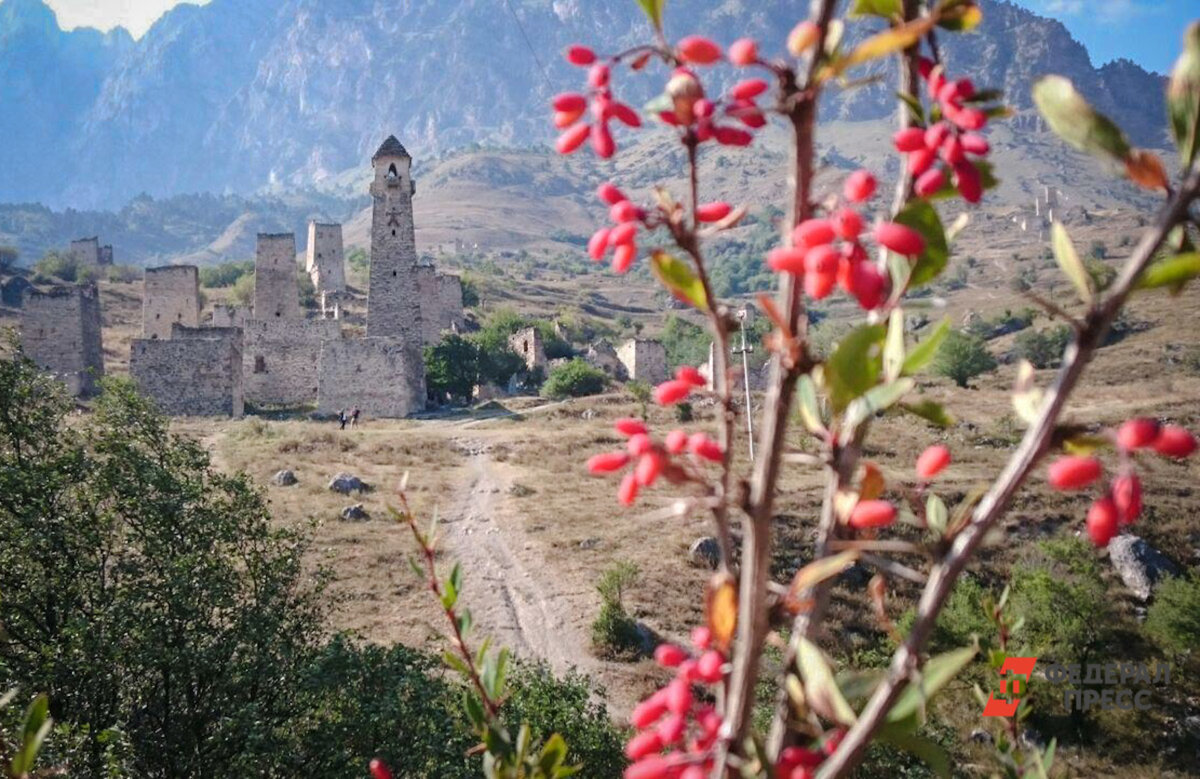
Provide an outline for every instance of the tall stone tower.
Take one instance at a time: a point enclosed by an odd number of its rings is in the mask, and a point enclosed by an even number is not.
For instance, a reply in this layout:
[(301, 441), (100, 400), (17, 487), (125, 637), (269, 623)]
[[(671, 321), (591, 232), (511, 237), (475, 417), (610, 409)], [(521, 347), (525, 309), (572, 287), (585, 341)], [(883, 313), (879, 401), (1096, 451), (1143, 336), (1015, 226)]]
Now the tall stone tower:
[(417, 263), (412, 202), (415, 186), (411, 176), (411, 157), (395, 136), (389, 136), (373, 156), (374, 179), (369, 189), (373, 202), (367, 329), (368, 337), (394, 337), (415, 345), (418, 353), (422, 342), (421, 310), (417, 277)]
[(299, 319), (303, 316), (299, 302), (295, 237), (293, 233), (281, 234), (261, 234), (257, 235), (255, 271), (254, 318), (258, 320), (290, 320)]
[(344, 249), (341, 224), (326, 224), (311, 220), (308, 225), (308, 240), (306, 254), (306, 269), (311, 278), (317, 293), (345, 293)]

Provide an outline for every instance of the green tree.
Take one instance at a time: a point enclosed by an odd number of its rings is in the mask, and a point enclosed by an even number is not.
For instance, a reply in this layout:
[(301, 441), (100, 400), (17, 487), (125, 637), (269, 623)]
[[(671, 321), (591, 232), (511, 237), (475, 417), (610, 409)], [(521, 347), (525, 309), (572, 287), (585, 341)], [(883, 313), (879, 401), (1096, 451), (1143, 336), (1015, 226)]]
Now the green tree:
[(296, 277), (300, 303), (301, 307), (307, 309), (316, 309), (319, 304), (316, 288), (311, 276), (302, 269), (298, 269)]
[(252, 275), (254, 270), (254, 260), (249, 260), (224, 263), (200, 268), (199, 273), (200, 286), (212, 288), (233, 286), (243, 276)]
[(15, 247), (7, 246), (0, 246), (0, 272), (6, 272), (16, 266), (19, 256), (19, 252)]
[(582, 359), (576, 358), (553, 369), (542, 388), (542, 395), (553, 398), (578, 397), (597, 394), (604, 390), (608, 382), (608, 377), (603, 371), (592, 366)]
[(960, 387), (965, 387), (971, 378), (992, 370), (996, 367), (996, 362), (988, 350), (984, 341), (978, 337), (965, 334), (959, 331), (951, 331), (941, 345), (933, 363), (933, 369), (936, 374), (950, 378)]
[(66, 282), (81, 282), (94, 279), (95, 275), (94, 269), (79, 262), (73, 254), (54, 251), (48, 251), (34, 264), (34, 270), (41, 275), (54, 278)]
[(1058, 364), (1067, 345), (1071, 341), (1072, 331), (1069, 326), (1063, 325), (1058, 327), (1038, 331), (1028, 330), (1019, 333), (1014, 342), (1014, 353), (1019, 357), (1027, 360), (1038, 368), (1049, 368)]
[(237, 278), (233, 285), (230, 295), (231, 301), (237, 305), (244, 307), (252, 307), (254, 298), (255, 286), (255, 276), (252, 274), (246, 274)]
[(452, 398), (460, 400), (469, 400), (472, 396), (473, 390), (480, 380), (480, 348), (472, 342), (456, 334), (450, 333), (444, 335), (438, 344), (424, 348), (424, 357), (426, 372), (426, 383), (429, 393), (438, 398), (448, 395)]
[(683, 365), (702, 365), (707, 361), (709, 347), (713, 338), (705, 329), (673, 314), (667, 316), (662, 335), (662, 340), (667, 357), (668, 365), (672, 367)]

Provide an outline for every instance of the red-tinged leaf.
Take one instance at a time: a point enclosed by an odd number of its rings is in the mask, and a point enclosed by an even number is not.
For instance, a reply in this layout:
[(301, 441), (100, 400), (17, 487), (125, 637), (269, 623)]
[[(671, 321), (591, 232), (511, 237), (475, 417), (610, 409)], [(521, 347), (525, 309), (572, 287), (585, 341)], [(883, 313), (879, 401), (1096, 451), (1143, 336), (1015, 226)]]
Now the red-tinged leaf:
[(732, 642), (737, 622), (737, 588), (735, 579), (729, 573), (717, 573), (710, 581), (706, 592), (705, 607), (706, 623), (712, 634), (713, 648), (727, 655)]
[(709, 302), (702, 282), (688, 263), (662, 250), (654, 250), (651, 259), (651, 268), (657, 279), (678, 299), (702, 311), (709, 311)]
[(1169, 189), (1169, 179), (1163, 162), (1155, 153), (1142, 149), (1133, 149), (1125, 160), (1126, 172), (1130, 179), (1139, 186), (1153, 191)]

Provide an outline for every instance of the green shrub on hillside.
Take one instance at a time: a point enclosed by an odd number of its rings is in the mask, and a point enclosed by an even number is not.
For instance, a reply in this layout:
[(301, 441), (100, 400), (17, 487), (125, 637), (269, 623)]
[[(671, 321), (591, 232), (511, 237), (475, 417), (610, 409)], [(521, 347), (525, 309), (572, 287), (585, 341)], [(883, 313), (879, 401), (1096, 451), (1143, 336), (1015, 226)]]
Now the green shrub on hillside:
[(1155, 600), (1148, 610), (1145, 626), (1146, 633), (1157, 643), (1168, 651), (1179, 653), (1195, 651), (1200, 645), (1200, 575), (1194, 574), (1170, 578), (1160, 584), (1155, 592)]
[(1048, 368), (1056, 366), (1060, 361), (1067, 344), (1071, 341), (1073, 333), (1069, 326), (1064, 325), (1037, 331), (1027, 330), (1019, 334), (1014, 341), (1014, 354), (1018, 357), (1027, 360), (1038, 368)]
[(977, 376), (992, 370), (996, 367), (996, 363), (982, 339), (956, 331), (951, 331), (941, 345), (933, 363), (933, 369), (936, 374), (952, 379), (960, 387), (966, 387), (969, 380)]
[(604, 391), (608, 383), (608, 376), (601, 370), (592, 366), (579, 357), (552, 369), (542, 388), (542, 395), (551, 398), (580, 397), (597, 394)]
[(248, 260), (244, 261), (228, 262), (216, 265), (201, 267), (199, 271), (199, 282), (202, 287), (216, 288), (233, 286), (241, 277), (254, 274), (254, 260)]

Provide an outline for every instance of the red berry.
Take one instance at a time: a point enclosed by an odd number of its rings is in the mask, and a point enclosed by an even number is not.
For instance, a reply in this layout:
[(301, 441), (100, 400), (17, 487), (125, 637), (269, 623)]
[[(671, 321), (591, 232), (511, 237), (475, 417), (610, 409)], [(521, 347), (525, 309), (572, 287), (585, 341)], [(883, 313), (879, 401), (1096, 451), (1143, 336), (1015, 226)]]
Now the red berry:
[(556, 150), (561, 154), (569, 154), (577, 150), (588, 137), (591, 127), (586, 123), (582, 123), (574, 126), (560, 134), (556, 142)]
[(1051, 464), (1048, 469), (1048, 478), (1050, 485), (1059, 490), (1075, 490), (1083, 488), (1094, 482), (1101, 476), (1102, 468), (1100, 461), (1094, 457), (1071, 455), (1061, 457)]
[(679, 779), (707, 779), (708, 775), (707, 771), (702, 767), (694, 764), (685, 768), (679, 776)]
[(633, 418), (620, 418), (615, 421), (614, 426), (616, 431), (628, 437), (639, 435), (647, 435), (648, 431), (647, 427), (641, 420)]
[(963, 108), (956, 110), (946, 112), (948, 118), (959, 127), (965, 130), (980, 130), (987, 124), (987, 116), (982, 110), (974, 108)]
[(618, 489), (618, 499), (621, 504), (625, 506), (632, 505), (636, 500), (639, 487), (634, 473), (627, 473), (623, 478)]
[(667, 709), (674, 714), (684, 714), (690, 710), (693, 698), (690, 685), (685, 679), (676, 677), (666, 688)]
[(886, 289), (886, 281), (883, 272), (871, 263), (861, 261), (853, 264), (851, 271), (851, 285), (855, 296), (860, 306), (866, 311), (875, 310), (884, 300)]
[(674, 668), (679, 666), (682, 662), (688, 658), (688, 653), (683, 649), (677, 645), (664, 643), (656, 647), (654, 655), (656, 661), (662, 666), (666, 668)]
[(566, 112), (575, 111), (583, 111), (587, 106), (587, 100), (584, 95), (577, 93), (562, 93), (554, 97), (551, 104), (556, 111)]
[(588, 460), (587, 467), (590, 473), (594, 475), (599, 475), (616, 471), (624, 467), (630, 460), (628, 453), (619, 451), (600, 454), (595, 455)]
[(712, 462), (723, 462), (723, 451), (720, 445), (716, 442), (710, 439), (703, 433), (696, 433), (689, 437), (688, 446), (689, 450), (693, 455)]
[(886, 222), (878, 225), (874, 231), (875, 240), (888, 249), (898, 254), (906, 256), (915, 256), (921, 254), (925, 247), (925, 242), (920, 233), (909, 227), (898, 223)]
[(686, 449), (688, 441), (688, 437), (686, 432), (682, 430), (676, 430), (669, 432), (665, 439), (665, 447), (670, 454), (679, 454)]
[(597, 190), (597, 195), (600, 200), (610, 206), (613, 206), (628, 199), (616, 186), (611, 183), (604, 183), (599, 186)]
[(652, 486), (662, 472), (663, 464), (663, 458), (658, 452), (651, 450), (640, 458), (634, 472), (635, 477), (639, 486), (644, 487)]
[(710, 118), (715, 111), (715, 106), (709, 99), (702, 98), (697, 100), (693, 106), (693, 113), (697, 118), (702, 119)]
[(611, 116), (629, 127), (637, 128), (642, 126), (642, 122), (640, 115), (631, 107), (625, 103), (617, 102), (613, 102), (610, 107)]
[(1132, 524), (1140, 514), (1142, 509), (1142, 490), (1140, 480), (1135, 474), (1120, 475), (1112, 482), (1111, 489), (1114, 504), (1117, 510), (1119, 524), (1124, 525)]
[(790, 53), (798, 57), (802, 55), (810, 48), (815, 45), (821, 33), (818, 25), (811, 21), (806, 20), (797, 24), (788, 35), (786, 46)]
[(893, 142), (897, 151), (904, 153), (912, 152), (925, 148), (924, 129), (917, 127), (911, 127), (899, 131), (893, 135)]
[(805, 252), (804, 267), (806, 273), (827, 275), (836, 274), (840, 254), (837, 249), (829, 245), (818, 245)]
[(660, 405), (666, 406), (673, 405), (685, 399), (690, 393), (693, 387), (691, 383), (685, 381), (675, 380), (669, 380), (660, 384), (655, 388), (654, 395), (656, 402)]
[(876, 528), (890, 526), (896, 517), (896, 508), (890, 503), (883, 500), (868, 500), (858, 502), (852, 511), (849, 520), (849, 525), (856, 529)]
[(828, 219), (814, 218), (801, 222), (793, 231), (793, 243), (797, 246), (807, 248), (830, 243), (834, 240), (836, 234), (832, 224)]
[(723, 145), (740, 147), (747, 146), (752, 142), (753, 136), (747, 131), (734, 127), (723, 126), (714, 128), (714, 136), (719, 144)]
[(667, 779), (674, 769), (671, 763), (664, 757), (653, 755), (645, 758), (627, 767), (623, 774), (623, 779)]
[(712, 684), (720, 681), (723, 675), (724, 659), (719, 652), (712, 650), (707, 650), (699, 659), (697, 663), (696, 670), (697, 677), (702, 681)]
[(799, 275), (804, 273), (804, 266), (805, 250), (801, 248), (782, 247), (771, 250), (767, 256), (767, 264), (769, 268), (777, 272), (785, 272)]
[(981, 200), (983, 191), (981, 176), (974, 164), (964, 161), (954, 167), (956, 185), (963, 198), (969, 203), (977, 203)]
[(721, 58), (721, 51), (718, 45), (712, 41), (702, 36), (693, 35), (681, 39), (677, 46), (681, 60), (692, 64), (707, 65), (715, 62)]
[(606, 122), (598, 122), (591, 127), (591, 143), (593, 150), (597, 156), (606, 159), (612, 157), (615, 152), (615, 143), (608, 126)]
[(615, 249), (611, 265), (612, 269), (618, 274), (622, 274), (628, 271), (636, 258), (636, 246), (631, 243), (626, 243), (619, 246)]
[(861, 233), (864, 227), (863, 217), (855, 210), (847, 207), (839, 210), (834, 216), (832, 220), (833, 227), (838, 236), (849, 241), (855, 240)]
[(862, 169), (851, 174), (847, 179), (844, 185), (844, 195), (849, 202), (858, 203), (864, 202), (872, 197), (876, 191), (877, 183), (875, 177), (869, 172)]
[(949, 125), (945, 122), (938, 122), (926, 129), (924, 136), (925, 145), (928, 150), (937, 150), (949, 135), (950, 129)]
[(707, 380), (697, 368), (687, 365), (678, 367), (675, 375), (676, 379), (687, 383), (693, 387), (707, 387)]
[(702, 651), (707, 649), (711, 646), (712, 636), (711, 629), (705, 626), (698, 626), (692, 630), (690, 636), (693, 646), (697, 649)]
[(567, 47), (564, 54), (565, 58), (570, 63), (577, 66), (585, 66), (590, 65), (595, 62), (596, 58), (595, 52), (586, 46), (578, 45), (572, 45)]
[(738, 66), (747, 66), (756, 62), (758, 58), (757, 44), (754, 40), (747, 38), (743, 38), (734, 42), (728, 49), (728, 55), (731, 63)]
[(609, 245), (609, 236), (611, 231), (607, 228), (602, 228), (595, 232), (589, 241), (587, 250), (590, 257), (595, 261), (600, 261), (606, 253)]
[(960, 140), (955, 136), (949, 136), (941, 147), (941, 156), (949, 165), (957, 165), (964, 162), (966, 158), (964, 149)]
[(749, 100), (762, 94), (768, 90), (769, 86), (765, 80), (761, 79), (748, 79), (737, 83), (731, 88), (729, 93), (732, 98), (739, 100)]
[(908, 156), (908, 164), (909, 172), (915, 177), (919, 177), (931, 168), (937, 158), (936, 151), (929, 149), (921, 149), (911, 152)]
[(932, 168), (916, 179), (914, 186), (914, 191), (918, 196), (927, 198), (937, 193), (943, 187), (945, 180), (944, 172), (939, 168)]
[(588, 85), (597, 89), (602, 89), (608, 86), (610, 79), (610, 69), (607, 64), (600, 63), (596, 63), (589, 68), (588, 77)]
[(837, 272), (835, 268), (831, 271), (806, 273), (803, 284), (805, 293), (814, 300), (821, 300), (831, 294), (837, 282)]
[(662, 738), (656, 730), (646, 730), (637, 734), (626, 744), (625, 753), (628, 758), (635, 761), (652, 754), (658, 753), (664, 746)]
[(653, 448), (653, 443), (648, 434), (642, 433), (638, 433), (631, 436), (627, 442), (627, 450), (632, 456), (639, 457), (645, 454)]
[(373, 779), (392, 779), (393, 775), (387, 765), (377, 758), (369, 761), (369, 770)]
[(934, 445), (927, 448), (919, 457), (916, 463), (916, 473), (921, 480), (929, 480), (935, 477), (951, 463), (951, 453), (945, 445)]
[(612, 205), (610, 209), (610, 219), (615, 223), (620, 223), (634, 221), (640, 221), (644, 215), (641, 209), (629, 200), (623, 200)]
[(1117, 432), (1117, 441), (1120, 447), (1130, 451), (1152, 446), (1159, 435), (1160, 426), (1156, 419), (1145, 418), (1135, 418), (1122, 423)]
[(1086, 520), (1086, 529), (1094, 545), (1101, 548), (1106, 547), (1111, 540), (1118, 532), (1118, 516), (1116, 507), (1112, 499), (1106, 496), (1096, 500), (1089, 509)]
[(980, 134), (968, 132), (961, 135), (960, 138), (964, 151), (971, 154), (979, 156), (987, 155), (990, 151), (990, 145), (986, 138)]
[(612, 228), (608, 232), (608, 245), (614, 247), (634, 242), (638, 227), (638, 222), (624, 222)]
[(679, 743), (686, 731), (687, 721), (683, 716), (677, 715), (671, 715), (662, 720), (659, 725), (657, 732), (661, 739), (664, 745), (674, 745)]
[(700, 205), (696, 210), (696, 217), (699, 222), (717, 222), (727, 217), (732, 210), (732, 206), (728, 202), (719, 201)]
[(665, 691), (660, 690), (636, 706), (631, 714), (630, 721), (635, 728), (642, 730), (654, 724), (667, 711)]
[(568, 112), (558, 111), (553, 114), (553, 123), (556, 129), (566, 129), (575, 123), (583, 115), (583, 110), (577, 110)]
[(1181, 426), (1167, 425), (1161, 429), (1153, 444), (1153, 448), (1157, 453), (1174, 458), (1186, 458), (1196, 451), (1197, 443), (1193, 435)]

